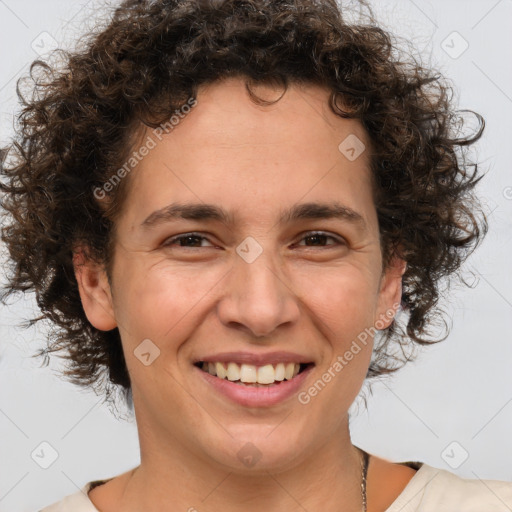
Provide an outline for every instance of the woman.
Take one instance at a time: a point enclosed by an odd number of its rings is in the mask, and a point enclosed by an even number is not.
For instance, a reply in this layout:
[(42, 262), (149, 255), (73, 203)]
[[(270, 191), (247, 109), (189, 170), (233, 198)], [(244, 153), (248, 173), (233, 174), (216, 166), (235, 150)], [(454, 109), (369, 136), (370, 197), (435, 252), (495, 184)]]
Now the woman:
[(394, 59), (389, 35), (377, 27), (347, 25), (333, 0), (293, 2), (176, 0), (125, 2), (116, 12), (111, 23), (80, 53), (71, 54), (64, 71), (51, 73), (40, 63), (35, 93), (21, 115), (20, 139), (3, 168), (4, 206), (12, 218), (2, 233), (15, 265), (7, 291), (35, 289), (42, 312), (61, 328), (49, 350), (68, 352), (71, 363), (67, 377), (79, 385), (99, 387), (108, 374), (107, 398), (119, 386), (134, 405), (141, 450), (141, 465), (108, 480), (93, 482), (43, 511), (125, 512), (145, 510), (232, 511), (295, 511), (504, 510), (512, 501), (512, 483), (492, 481), (501, 501), (479, 481), (466, 480), (419, 462), (393, 463), (365, 452), (350, 441), (348, 410), (366, 380), (397, 370), (396, 345), (430, 343), (429, 326), (439, 295), (439, 280), (454, 273), (485, 233), (486, 224), (472, 191), (480, 176), (458, 160), (455, 152), (479, 139), (484, 123), (472, 138), (455, 139), (448, 89), (432, 71)]

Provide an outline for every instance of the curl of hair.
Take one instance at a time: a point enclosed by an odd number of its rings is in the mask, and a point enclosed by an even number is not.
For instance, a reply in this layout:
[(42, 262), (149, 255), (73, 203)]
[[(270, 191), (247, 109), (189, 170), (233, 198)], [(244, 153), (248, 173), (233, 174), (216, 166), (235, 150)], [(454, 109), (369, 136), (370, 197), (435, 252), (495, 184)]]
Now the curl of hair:
[(487, 223), (472, 189), (481, 178), (476, 164), (468, 162), (463, 151), (481, 137), (485, 121), (475, 112), (480, 127), (473, 136), (457, 138), (458, 114), (452, 107), (452, 88), (441, 75), (400, 54), (391, 35), (373, 23), (349, 23), (335, 0), (189, 0), (131, 1), (116, 9), (108, 26), (90, 37), (80, 51), (65, 52), (65, 65), (59, 69), (37, 60), (30, 69), (31, 93), (28, 98), (18, 90), (22, 105), (16, 138), (3, 152), (1, 176), (2, 203), (8, 218), (1, 232), (12, 262), (4, 298), (17, 291), (34, 291), (42, 315), (32, 320), (49, 319), (58, 327), (43, 352), (63, 351), (70, 362), (65, 374), (72, 383), (87, 387), (100, 386), (108, 398), (116, 387), (130, 393), (130, 382), (117, 329), (101, 332), (89, 324), (81, 304), (72, 261), (74, 248), (83, 242), (88, 248), (90, 256), (110, 267), (116, 218), (121, 214), (127, 179), (108, 194), (108, 207), (96, 199), (93, 190), (104, 185), (130, 154), (132, 137), (141, 123), (156, 128), (189, 98), (196, 98), (198, 86), (234, 76), (245, 77), (249, 93), (251, 84), (321, 84), (330, 90), (329, 108), (342, 117), (360, 119), (373, 145), (371, 160), (384, 263), (396, 252), (408, 262), (403, 279), (402, 309), (408, 314), (403, 327), (395, 319), (377, 345), (367, 377), (376, 377), (399, 369), (390, 348), (410, 344), (423, 345), (440, 341), (429, 337), (429, 327), (438, 314), (440, 282), (460, 269), (463, 262), (485, 234)]

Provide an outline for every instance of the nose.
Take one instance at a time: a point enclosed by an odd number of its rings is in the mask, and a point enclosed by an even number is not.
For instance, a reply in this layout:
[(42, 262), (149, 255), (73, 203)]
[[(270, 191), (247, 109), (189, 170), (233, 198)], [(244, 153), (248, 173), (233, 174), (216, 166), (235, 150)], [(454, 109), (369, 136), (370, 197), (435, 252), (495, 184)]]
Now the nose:
[(256, 260), (250, 263), (237, 256), (234, 264), (226, 282), (226, 292), (219, 304), (217, 310), (221, 322), (228, 327), (244, 330), (253, 337), (261, 337), (268, 336), (281, 326), (291, 326), (298, 321), (300, 312), (299, 301), (291, 286), (289, 280), (274, 262), (267, 256), (268, 252), (264, 251)]

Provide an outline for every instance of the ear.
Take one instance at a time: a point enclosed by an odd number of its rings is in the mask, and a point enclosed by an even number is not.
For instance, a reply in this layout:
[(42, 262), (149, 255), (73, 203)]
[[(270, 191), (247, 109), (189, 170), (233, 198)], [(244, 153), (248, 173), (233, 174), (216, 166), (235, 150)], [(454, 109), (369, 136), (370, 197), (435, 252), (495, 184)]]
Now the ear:
[(392, 322), (400, 306), (402, 293), (402, 277), (405, 272), (408, 264), (396, 254), (391, 259), (381, 278), (379, 294), (378, 305), (374, 322), (375, 327), (380, 330), (388, 327)]
[(111, 290), (105, 270), (101, 265), (90, 258), (85, 247), (82, 246), (75, 248), (73, 256), (73, 264), (75, 275), (77, 281), (83, 308), (90, 323), (96, 328), (103, 331), (111, 330), (117, 326), (113, 310)]

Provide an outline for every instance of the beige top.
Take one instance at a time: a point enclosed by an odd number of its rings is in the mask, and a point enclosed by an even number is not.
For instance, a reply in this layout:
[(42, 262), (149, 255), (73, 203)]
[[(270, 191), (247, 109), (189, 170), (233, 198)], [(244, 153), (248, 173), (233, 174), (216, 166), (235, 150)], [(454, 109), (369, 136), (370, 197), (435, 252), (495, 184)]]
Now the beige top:
[[(416, 462), (405, 462), (400, 463), (418, 470), (397, 498), (385, 512), (512, 512), (512, 482), (493, 480), (465, 479), (445, 470), (435, 468), (424, 463)], [(89, 490), (109, 480), (90, 481), (80, 490), (41, 510), (40, 512), (99, 512), (88, 497)]]

